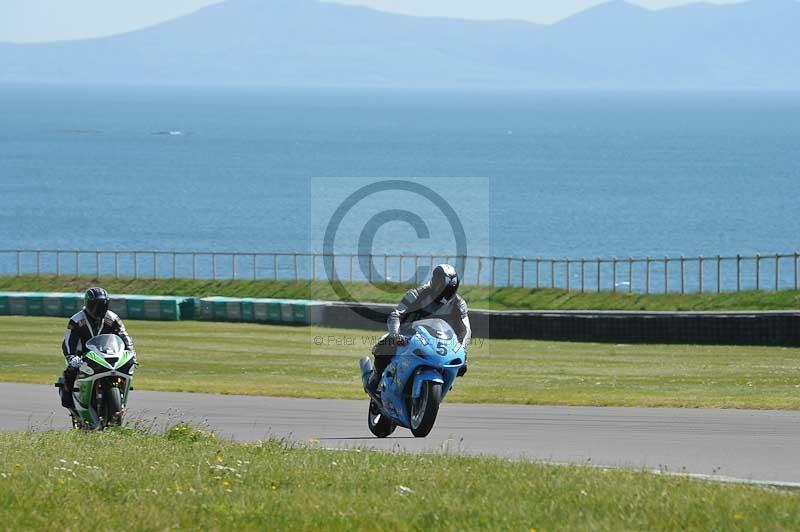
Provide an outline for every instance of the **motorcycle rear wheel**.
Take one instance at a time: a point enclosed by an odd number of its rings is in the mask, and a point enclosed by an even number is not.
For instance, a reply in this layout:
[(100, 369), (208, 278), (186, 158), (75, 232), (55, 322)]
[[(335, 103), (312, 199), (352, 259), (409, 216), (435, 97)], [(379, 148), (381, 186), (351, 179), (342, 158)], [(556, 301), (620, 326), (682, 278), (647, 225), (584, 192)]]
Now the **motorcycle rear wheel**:
[(425, 437), (429, 434), (433, 427), (437, 416), (439, 407), (441, 400), (441, 383), (426, 381), (422, 385), (419, 399), (409, 399), (410, 405), (411, 428), (412, 434), (416, 437)]
[(392, 434), (396, 428), (396, 424), (387, 416), (381, 413), (379, 407), (374, 401), (370, 401), (370, 404), (368, 414), (368, 428), (372, 434), (379, 438), (385, 438)]

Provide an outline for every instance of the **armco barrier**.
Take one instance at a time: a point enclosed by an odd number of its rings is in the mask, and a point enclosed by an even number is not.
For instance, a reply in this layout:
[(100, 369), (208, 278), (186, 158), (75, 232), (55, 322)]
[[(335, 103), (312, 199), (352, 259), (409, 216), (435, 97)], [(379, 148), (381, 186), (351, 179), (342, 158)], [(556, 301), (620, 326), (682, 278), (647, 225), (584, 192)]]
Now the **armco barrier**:
[[(800, 346), (800, 311), (775, 312), (634, 312), (612, 311), (496, 311), (474, 310), (469, 313), (474, 336), (501, 339), (524, 339), (626, 343), (649, 343)], [(345, 303), (330, 303), (323, 310), (323, 318), (320, 324), (326, 327), (385, 330), (385, 318), (392, 309), (392, 305)], [(372, 320), (355, 311), (358, 309), (375, 311), (377, 320)]]
[(800, 346), (800, 312), (626, 312), (618, 311), (526, 312), (496, 312), (476, 311), (471, 313), (471, 318), (476, 334), (485, 333), (494, 338), (560, 340), (629, 343), (655, 343)]

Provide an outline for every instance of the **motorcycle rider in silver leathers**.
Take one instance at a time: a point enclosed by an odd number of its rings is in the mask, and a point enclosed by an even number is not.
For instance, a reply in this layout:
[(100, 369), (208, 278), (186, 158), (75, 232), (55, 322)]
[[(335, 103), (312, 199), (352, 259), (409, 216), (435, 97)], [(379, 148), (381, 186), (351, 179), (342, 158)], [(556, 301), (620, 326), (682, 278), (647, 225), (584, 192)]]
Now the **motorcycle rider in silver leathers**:
[[(412, 323), (417, 320), (439, 318), (448, 322), (455, 332), (466, 353), (469, 346), (471, 331), (467, 305), (463, 298), (457, 294), (460, 283), (456, 269), (448, 264), (440, 264), (435, 267), (432, 273), (430, 282), (408, 291), (402, 300), (391, 312), (387, 321), (388, 333), (381, 338), (371, 350), (375, 360), (373, 373), (369, 376), (367, 387), (371, 393), (376, 394), (381, 375), (395, 354), (398, 345), (406, 345), (408, 340), (402, 333), (404, 329), (409, 329)], [(466, 357), (464, 363), (457, 376), (462, 376), (467, 372)]]

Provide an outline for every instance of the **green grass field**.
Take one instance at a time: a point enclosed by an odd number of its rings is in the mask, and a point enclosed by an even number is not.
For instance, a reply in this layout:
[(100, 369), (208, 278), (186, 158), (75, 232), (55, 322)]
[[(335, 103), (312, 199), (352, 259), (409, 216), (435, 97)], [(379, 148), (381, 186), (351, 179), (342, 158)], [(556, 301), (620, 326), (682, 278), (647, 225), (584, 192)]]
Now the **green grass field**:
[[(465, 286), (461, 291), (471, 308), (502, 310), (602, 310), (775, 310), (800, 309), (800, 291), (725, 293), (721, 294), (651, 295), (606, 292), (594, 293), (567, 292), (562, 290), (538, 289), (473, 287)], [(93, 278), (41, 277), (18, 277), (2, 276), (0, 280), (0, 291), (82, 292), (89, 286), (101, 285), (112, 293), (163, 295), (251, 297), (329, 300), (340, 300), (327, 282), (241, 281), (212, 281)], [(401, 285), (372, 286), (365, 283), (349, 283), (346, 287), (353, 300), (365, 302), (397, 303), (409, 287)]]
[[(569, 405), (710, 407), (770, 409), (800, 409), (800, 348), (668, 345), (629, 345), (476, 339), (470, 354), (470, 372), (458, 381), (448, 401), (464, 402)], [(137, 342), (142, 365), (136, 376), (136, 389), (323, 398), (363, 398), (357, 360), (368, 352), (378, 333), (318, 328), (199, 322), (153, 322), (131, 321), (126, 324)], [(22, 317), (0, 317), (0, 382), (51, 383), (64, 367), (60, 346), (66, 319)]]
[(577, 466), (554, 466), (500, 459), (436, 454), (413, 455), (364, 451), (340, 452), (286, 445), (273, 441), (246, 445), (225, 442), (185, 426), (177, 426), (165, 435), (146, 434), (130, 429), (93, 433), (78, 432), (0, 433), (0, 527), (7, 530), (156, 530), (179, 529), (231, 530), (431, 530), (796, 530), (800, 519), (800, 493), (740, 485), (712, 483), (626, 470), (602, 470)]

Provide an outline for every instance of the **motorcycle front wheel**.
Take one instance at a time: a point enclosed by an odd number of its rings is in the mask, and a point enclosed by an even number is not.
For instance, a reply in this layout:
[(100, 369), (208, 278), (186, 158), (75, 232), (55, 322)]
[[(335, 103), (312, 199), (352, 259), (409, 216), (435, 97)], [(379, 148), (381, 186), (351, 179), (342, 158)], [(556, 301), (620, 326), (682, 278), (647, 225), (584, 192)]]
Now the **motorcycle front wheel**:
[(396, 428), (395, 424), (389, 417), (382, 414), (378, 406), (374, 401), (370, 401), (368, 416), (368, 427), (372, 434), (379, 438), (385, 438), (392, 434)]
[(120, 426), (122, 422), (122, 405), (121, 392), (119, 388), (115, 386), (112, 386), (105, 395), (106, 406), (107, 424), (109, 426)]
[(411, 431), (415, 437), (425, 437), (429, 434), (433, 427), (437, 416), (439, 407), (441, 400), (441, 384), (429, 381), (425, 381), (422, 386), (419, 398), (415, 399), (409, 399), (410, 403)]

